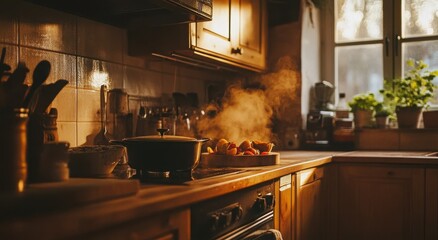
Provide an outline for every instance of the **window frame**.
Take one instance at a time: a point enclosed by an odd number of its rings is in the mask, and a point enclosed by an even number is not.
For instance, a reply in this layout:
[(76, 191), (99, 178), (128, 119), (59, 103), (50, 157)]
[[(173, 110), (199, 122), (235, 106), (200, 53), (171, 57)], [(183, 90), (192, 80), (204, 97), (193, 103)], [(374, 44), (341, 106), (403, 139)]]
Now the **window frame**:
[[(383, 4), (383, 32), (381, 40), (372, 40), (348, 42), (336, 43), (335, 40), (335, 0), (327, 0), (320, 12), (322, 25), (320, 30), (321, 36), (321, 78), (330, 81), (335, 87), (335, 105), (339, 101), (338, 97), (339, 93), (337, 86), (336, 72), (337, 66), (335, 60), (335, 48), (339, 46), (350, 46), (368, 44), (378, 43), (382, 44), (383, 72), (384, 79), (393, 79), (402, 76), (403, 72), (403, 58), (402, 45), (405, 43), (432, 40), (438, 40), (438, 36), (402, 37), (402, 1), (398, 0), (382, 0)], [(438, 109), (438, 104), (430, 107)], [(434, 93), (438, 95), (438, 88)]]

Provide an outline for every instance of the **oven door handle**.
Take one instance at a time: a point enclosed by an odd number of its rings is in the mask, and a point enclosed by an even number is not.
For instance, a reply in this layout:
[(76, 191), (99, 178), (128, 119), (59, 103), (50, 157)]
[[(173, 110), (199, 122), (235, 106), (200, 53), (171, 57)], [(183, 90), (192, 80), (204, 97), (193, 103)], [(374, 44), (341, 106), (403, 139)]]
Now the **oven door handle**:
[[(227, 233), (224, 235), (220, 236), (217, 240), (236, 239), (245, 239), (245, 236), (250, 235), (248, 234), (252, 233), (257, 230), (262, 226), (271, 222), (273, 226), (273, 224), (274, 215), (273, 211), (269, 211), (255, 220), (236, 229)], [(269, 227), (271, 228), (274, 226)]]

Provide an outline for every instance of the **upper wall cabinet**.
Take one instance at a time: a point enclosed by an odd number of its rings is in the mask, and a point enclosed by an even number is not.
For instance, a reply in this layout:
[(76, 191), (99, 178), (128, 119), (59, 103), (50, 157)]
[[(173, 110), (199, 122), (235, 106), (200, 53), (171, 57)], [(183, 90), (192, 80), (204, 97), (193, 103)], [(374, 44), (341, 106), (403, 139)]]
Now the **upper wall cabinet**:
[(264, 3), (267, 1), (259, 0), (214, 0), (213, 21), (198, 23), (192, 23), (191, 34), (194, 38), (192, 41), (195, 45), (196, 50), (210, 52), (220, 55), (225, 58), (258, 69), (265, 69), (266, 65), (265, 54), (266, 48), (266, 14)]
[(129, 30), (129, 50), (130, 54), (135, 55), (154, 54), (152, 55), (207, 68), (226, 68), (231, 66), (258, 72), (265, 70), (266, 66), (267, 26), (267, 16), (266, 1), (262, 0), (214, 0), (212, 21), (201, 22), (149, 28), (145, 31), (145, 26), (139, 25)]

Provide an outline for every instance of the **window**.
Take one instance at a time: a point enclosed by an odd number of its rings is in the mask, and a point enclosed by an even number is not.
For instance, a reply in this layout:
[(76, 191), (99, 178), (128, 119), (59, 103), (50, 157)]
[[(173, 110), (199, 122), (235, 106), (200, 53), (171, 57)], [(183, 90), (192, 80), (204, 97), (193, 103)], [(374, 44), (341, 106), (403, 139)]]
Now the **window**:
[[(323, 50), (322, 73), (324, 79), (333, 79), (338, 93), (345, 92), (349, 101), (357, 93), (372, 92), (377, 93), (383, 86), (383, 79), (391, 79), (402, 76), (405, 71), (407, 59), (412, 58), (425, 61), (429, 66), (429, 70), (438, 70), (438, 0), (328, 0), (325, 6), (322, 18), (325, 24), (322, 30), (323, 41)], [(438, 107), (438, 95), (432, 102)], [(438, 77), (435, 82), (438, 86)]]

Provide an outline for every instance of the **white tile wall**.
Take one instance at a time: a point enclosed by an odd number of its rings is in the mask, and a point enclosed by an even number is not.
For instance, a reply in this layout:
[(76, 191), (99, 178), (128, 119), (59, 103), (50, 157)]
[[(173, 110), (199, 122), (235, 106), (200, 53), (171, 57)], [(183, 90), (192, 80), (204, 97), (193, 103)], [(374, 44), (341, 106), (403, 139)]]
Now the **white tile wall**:
[(124, 30), (109, 25), (103, 24), (86, 19), (82, 18), (78, 18), (78, 54), (82, 56), (114, 62), (121, 63), (123, 62), (123, 40), (126, 33)]
[(58, 112), (58, 122), (76, 122), (77, 120), (77, 89), (73, 87), (64, 87), (52, 103), (50, 107), (55, 108), (57, 108)]
[(69, 81), (69, 86), (76, 87), (76, 57), (73, 55), (48, 51), (25, 47), (20, 47), (20, 52), (19, 56), (20, 60), (25, 62), (30, 71), (27, 77), (26, 81), (28, 84), (32, 84), (32, 74), (35, 67), (41, 60), (48, 60), (51, 64), (51, 70), (49, 75), (45, 83), (52, 83), (60, 79), (64, 79)]
[(18, 5), (10, 1), (5, 1), (7, 2), (2, 1), (2, 5), (0, 8), (0, 42), (4, 43), (17, 44), (18, 42), (18, 12), (19, 10)]
[(55, 51), (72, 54), (76, 54), (76, 18), (72, 15), (66, 14), (47, 8), (32, 4), (24, 3), (20, 5), (20, 24), (19, 33), (20, 45)]

